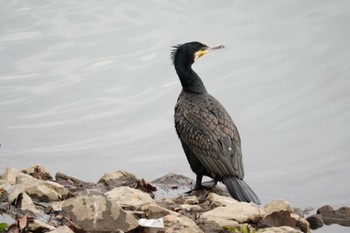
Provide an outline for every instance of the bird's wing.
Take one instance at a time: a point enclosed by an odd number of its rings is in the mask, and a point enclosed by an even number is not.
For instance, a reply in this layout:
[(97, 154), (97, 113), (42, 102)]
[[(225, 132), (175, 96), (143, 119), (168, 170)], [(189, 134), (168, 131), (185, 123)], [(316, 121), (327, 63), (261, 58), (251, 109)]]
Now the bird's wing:
[(244, 178), (244, 173), (242, 160), (242, 156), (240, 144), (240, 138), (237, 130), (229, 115), (222, 105), (214, 98), (208, 94), (207, 98), (202, 98), (191, 101), (192, 96), (187, 96), (188, 99), (182, 99), (183, 103), (178, 103), (175, 118), (175, 125), (180, 138), (195, 154), (204, 166), (214, 177), (235, 176), (240, 178)]

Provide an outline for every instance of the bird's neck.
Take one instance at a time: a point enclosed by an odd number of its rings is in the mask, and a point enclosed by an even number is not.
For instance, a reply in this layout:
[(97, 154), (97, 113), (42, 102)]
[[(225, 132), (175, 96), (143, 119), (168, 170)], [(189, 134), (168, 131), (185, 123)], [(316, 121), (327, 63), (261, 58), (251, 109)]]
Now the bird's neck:
[(175, 67), (177, 73), (181, 82), (184, 91), (186, 92), (198, 94), (202, 94), (207, 92), (205, 87), (201, 79), (196, 72), (192, 69), (191, 65), (187, 64), (176, 64)]

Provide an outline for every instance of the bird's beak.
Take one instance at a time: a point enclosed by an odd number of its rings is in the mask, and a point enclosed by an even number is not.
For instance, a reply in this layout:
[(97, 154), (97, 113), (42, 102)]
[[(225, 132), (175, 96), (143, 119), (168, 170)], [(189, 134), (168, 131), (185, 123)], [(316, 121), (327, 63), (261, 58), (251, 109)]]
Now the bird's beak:
[(220, 49), (222, 49), (226, 48), (222, 45), (214, 47), (209, 47), (204, 51), (209, 51), (207, 52)]
[(219, 45), (221, 46), (209, 47), (206, 48), (206, 49), (198, 51), (197, 53), (196, 51), (195, 57), (195, 61), (202, 56), (207, 53), (211, 51), (212, 51), (225, 48), (223, 45)]

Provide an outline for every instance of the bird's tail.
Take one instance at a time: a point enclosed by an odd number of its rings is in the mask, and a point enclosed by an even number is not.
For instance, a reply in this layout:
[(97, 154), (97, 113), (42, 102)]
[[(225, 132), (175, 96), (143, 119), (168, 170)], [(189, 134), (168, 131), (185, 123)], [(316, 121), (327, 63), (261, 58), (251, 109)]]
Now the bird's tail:
[(232, 177), (225, 177), (223, 178), (223, 182), (227, 188), (232, 197), (239, 201), (249, 202), (253, 202), (257, 204), (261, 204), (260, 200), (256, 194), (254, 192), (248, 185), (244, 180), (234, 177), (230, 176)]

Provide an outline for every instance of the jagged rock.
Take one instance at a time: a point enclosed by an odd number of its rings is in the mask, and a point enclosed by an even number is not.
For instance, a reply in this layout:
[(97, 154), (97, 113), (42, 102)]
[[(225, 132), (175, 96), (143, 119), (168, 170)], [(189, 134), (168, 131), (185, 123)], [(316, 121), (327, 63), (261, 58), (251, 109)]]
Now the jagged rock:
[(180, 205), (182, 209), (187, 210), (185, 211), (195, 212), (199, 212), (203, 210), (201, 207), (202, 206), (196, 205), (187, 204), (184, 204)]
[(196, 196), (187, 196), (180, 198), (182, 199), (182, 203), (180, 204), (189, 204), (193, 205), (195, 204), (199, 204), (199, 202)]
[(60, 226), (62, 227), (59, 227), (51, 231), (48, 232), (50, 233), (74, 233), (69, 227), (65, 226)]
[(47, 171), (44, 167), (38, 164), (33, 166), (32, 166), (21, 171), (25, 174), (31, 175), (33, 177), (40, 180), (52, 180), (52, 176)]
[(91, 191), (89, 192), (85, 192), (78, 196), (69, 199), (64, 202), (62, 208), (64, 212), (71, 220), (75, 225), (79, 226), (84, 230), (88, 232), (99, 231), (111, 232), (115, 232), (119, 229), (126, 232), (138, 227), (138, 223), (136, 219), (129, 213), (125, 211), (114, 201), (107, 197), (103, 194), (96, 192)]
[(49, 212), (57, 212), (62, 211), (62, 208), (64, 201), (58, 201), (56, 202), (51, 202), (48, 206), (46, 211)]
[(207, 197), (207, 201), (209, 201), (209, 204), (211, 208), (215, 208), (221, 206), (226, 206), (237, 203), (239, 202), (231, 197), (223, 196), (221, 196), (215, 193), (209, 193), (209, 195)]
[(264, 206), (264, 211), (265, 209), (266, 216), (274, 212), (278, 212), (282, 210), (287, 211), (290, 213), (293, 213), (293, 209), (288, 201), (280, 199), (276, 200), (274, 200), (268, 203)]
[(234, 203), (227, 206), (221, 206), (209, 211), (205, 212), (201, 214), (200, 218), (216, 221), (216, 222), (224, 220), (231, 220), (239, 222), (239, 223), (250, 222), (256, 223), (261, 217), (265, 212), (264, 210), (258, 207), (248, 203), (242, 202), (236, 202), (238, 203)]
[(128, 186), (133, 188), (136, 187), (137, 183), (137, 179), (135, 175), (126, 171), (114, 171), (116, 172), (112, 172), (106, 173), (102, 176), (98, 182), (98, 184), (102, 184), (106, 186), (108, 191), (116, 187), (124, 186)]
[(138, 210), (140, 210), (145, 213), (146, 217), (150, 219), (157, 219), (165, 216), (171, 214), (176, 214), (176, 213), (172, 211), (157, 205), (153, 204), (147, 204), (149, 205), (144, 205), (139, 208)]
[(155, 200), (152, 199), (148, 193), (145, 193), (139, 190), (131, 188), (126, 186), (121, 186), (123, 187), (117, 187), (106, 193), (107, 197), (114, 202), (116, 202), (119, 206), (124, 207), (128, 209), (135, 210), (139, 209), (142, 205), (155, 204), (156, 204)]
[(45, 202), (62, 200), (64, 198), (69, 194), (68, 189), (61, 185), (51, 181), (42, 181), (38, 183), (37, 184), (30, 187), (26, 188), (25, 192), (31, 197), (39, 200)]
[(26, 193), (22, 193), (22, 197), (21, 204), (20, 208), (24, 211), (24, 213), (30, 212), (36, 214), (40, 213), (41, 212), (37, 209), (32, 200)]
[(310, 228), (314, 230), (322, 227), (324, 224), (322, 217), (323, 216), (319, 214), (315, 214), (310, 216), (306, 219), (309, 223), (310, 225)]
[(26, 229), (27, 230), (31, 232), (47, 232), (53, 230), (55, 230), (55, 227), (49, 224), (36, 219), (33, 220), (35, 221), (29, 222), (28, 223)]
[(23, 173), (16, 169), (11, 167), (7, 167), (4, 172), (2, 176), (2, 180), (3, 180), (12, 185), (15, 184), (16, 184), (16, 179), (19, 174), (23, 174)]
[(309, 222), (305, 219), (296, 214), (291, 214), (291, 217), (295, 219), (296, 219), (297, 223), (296, 226), (299, 227), (302, 232), (306, 233), (310, 233), (310, 226)]
[(268, 233), (302, 233), (302, 231), (295, 229), (291, 227), (286, 226), (282, 226), (280, 227), (275, 227), (265, 228), (258, 231), (256, 232), (259, 233), (257, 232)]
[(147, 233), (169, 232), (184, 233), (203, 233), (203, 231), (197, 226), (195, 222), (188, 218), (184, 216), (178, 215), (174, 215), (170, 214), (172, 215), (167, 215), (163, 217), (165, 228), (163, 229), (151, 228), (147, 229)]
[(325, 205), (317, 210), (317, 214), (323, 215), (322, 216), (323, 220), (326, 225), (330, 225), (334, 223), (344, 226), (350, 226), (350, 207), (342, 207), (337, 210), (334, 210), (331, 206), (327, 205)]

